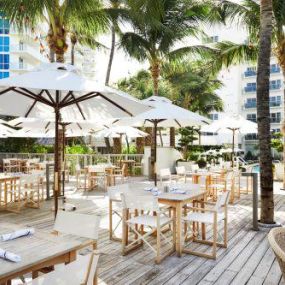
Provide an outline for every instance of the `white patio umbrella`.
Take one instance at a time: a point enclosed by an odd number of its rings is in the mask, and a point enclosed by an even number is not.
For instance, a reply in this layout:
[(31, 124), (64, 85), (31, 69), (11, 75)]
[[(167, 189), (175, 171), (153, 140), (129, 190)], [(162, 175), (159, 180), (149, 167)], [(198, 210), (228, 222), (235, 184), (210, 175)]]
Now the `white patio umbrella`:
[(12, 77), (0, 80), (0, 114), (16, 116), (51, 119), (55, 121), (55, 189), (54, 193), (55, 203), (55, 215), (58, 209), (59, 171), (58, 133), (60, 118), (64, 122), (76, 122), (80, 120), (93, 120), (97, 122), (105, 120), (109, 118), (119, 118), (127, 116), (134, 116), (149, 109), (144, 105), (129, 95), (117, 90), (104, 86), (100, 86), (94, 82), (88, 80), (81, 76), (74, 66), (57, 63), (43, 64), (38, 68), (30, 72)]
[(106, 138), (120, 138), (124, 135), (125, 136), (128, 152), (129, 154), (129, 142), (128, 138), (132, 138), (143, 137), (150, 135), (136, 128), (128, 126), (112, 126), (114, 127), (107, 128), (98, 132), (94, 134), (94, 137), (99, 138), (105, 137)]
[(179, 128), (189, 126), (200, 126), (206, 124), (210, 122), (210, 120), (198, 114), (172, 104), (172, 101), (164, 97), (156, 96), (152, 96), (142, 101), (147, 105), (153, 107), (153, 108), (132, 118), (124, 118), (120, 120), (115, 121), (114, 123), (120, 125), (128, 125), (138, 127), (153, 127), (153, 136), (154, 142), (152, 145), (151, 151), (152, 163), (154, 167), (154, 177), (155, 185), (157, 184), (157, 180), (156, 165), (157, 155), (156, 151), (157, 147), (157, 140), (156, 136), (157, 132), (157, 127), (174, 127)]
[(206, 132), (227, 133), (231, 133), (232, 135), (232, 167), (234, 163), (235, 143), (235, 134), (238, 133), (244, 134), (251, 133), (257, 133), (257, 124), (251, 121), (247, 120), (240, 115), (233, 115), (231, 116), (224, 116), (220, 119), (208, 125), (201, 128), (201, 132)]

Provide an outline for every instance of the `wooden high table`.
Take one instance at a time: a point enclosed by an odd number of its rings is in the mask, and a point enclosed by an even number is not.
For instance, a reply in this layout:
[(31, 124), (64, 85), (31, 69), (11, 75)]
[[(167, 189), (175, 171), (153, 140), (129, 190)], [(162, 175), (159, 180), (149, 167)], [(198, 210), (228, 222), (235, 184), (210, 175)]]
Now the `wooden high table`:
[[(86, 241), (86, 239), (76, 237), (68, 235), (69, 236), (57, 236), (45, 231), (36, 229), (35, 234), (28, 236), (17, 238), (17, 239), (4, 242), (0, 240), (0, 248), (12, 252), (21, 256), (21, 261), (17, 263), (11, 262), (0, 258), (0, 285), (10, 284), (11, 280), (25, 274), (34, 272), (42, 268), (54, 265), (60, 263), (68, 263), (74, 261), (76, 258), (76, 252)], [(0, 223), (0, 234), (8, 233), (21, 228), (25, 228), (25, 226), (4, 223)]]
[[(187, 205), (195, 200), (204, 201), (206, 201), (207, 197), (207, 192), (202, 190), (191, 190), (184, 194), (164, 193), (159, 195), (158, 198), (159, 203), (161, 203), (170, 206), (174, 208), (176, 213), (176, 243), (175, 248), (178, 255), (179, 256), (181, 256), (182, 252), (182, 243), (183, 245), (182, 238), (182, 216), (183, 206)], [(205, 225), (202, 225), (202, 239), (205, 239)]]

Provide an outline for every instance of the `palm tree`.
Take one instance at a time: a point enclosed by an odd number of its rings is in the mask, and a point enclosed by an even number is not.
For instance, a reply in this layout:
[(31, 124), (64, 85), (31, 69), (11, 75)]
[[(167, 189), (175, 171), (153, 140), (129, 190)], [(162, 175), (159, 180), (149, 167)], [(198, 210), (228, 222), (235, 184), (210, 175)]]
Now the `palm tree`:
[[(200, 25), (208, 21), (209, 9), (209, 1), (200, 2), (198, 1), (181, 0), (177, 1), (173, 0), (141, 1), (130, 0), (127, 1), (130, 11), (128, 20), (131, 25), (132, 30), (123, 34), (121, 37), (120, 45), (130, 56), (140, 61), (148, 60), (153, 83), (153, 95), (159, 95), (159, 80), (161, 73), (161, 66), (164, 62), (184, 56), (187, 54), (195, 52), (204, 48), (198, 46), (186, 46), (175, 49), (175, 45), (180, 42), (188, 36), (196, 36), (200, 29)], [(152, 142), (151, 157), (154, 157), (154, 146)], [(152, 160), (152, 169), (155, 163)], [(153, 133), (153, 138), (157, 135)], [(172, 138), (174, 133), (172, 129)], [(173, 138), (171, 141), (173, 145)]]
[(120, 31), (118, 23), (118, 18), (120, 14), (123, 10), (121, 10), (122, 0), (109, 0), (109, 2), (110, 8), (107, 8), (106, 11), (108, 15), (111, 19), (111, 45), (109, 58), (106, 75), (105, 81), (105, 85), (109, 85), (110, 78), (112, 65), (114, 57), (116, 41), (116, 32)]
[(78, 32), (86, 29), (101, 30), (101, 26), (106, 26), (108, 22), (107, 18), (102, 8), (101, 0), (84, 0), (86, 1), (74, 0), (70, 1), (66, 0), (52, 0), (40, 1), (18, 0), (0, 0), (0, 10), (4, 12), (6, 17), (8, 17), (12, 23), (16, 24), (20, 29), (29, 27), (32, 28), (37, 25), (44, 23), (48, 25), (47, 42), (50, 50), (54, 52), (57, 62), (64, 62), (64, 55), (68, 47), (67, 40), (68, 34), (75, 25)]
[(258, 60), (257, 81), (257, 113), (259, 142), (260, 154), (260, 161), (261, 171), (260, 175), (261, 179), (261, 222), (269, 224), (274, 222), (273, 177), (271, 149), (270, 126), (269, 88), (270, 74), (271, 39), (272, 29), (272, 0), (261, 0), (260, 5), (260, 39)]
[(248, 41), (241, 44), (229, 42), (224, 42), (217, 44), (215, 52), (215, 63), (218, 63), (218, 69), (223, 64), (227, 66), (235, 63), (258, 60), (257, 87), (257, 114), (261, 172), (261, 222), (268, 223), (274, 223), (273, 179), (272, 170), (272, 159), (270, 145), (270, 117), (269, 94), (270, 59), (271, 53), (271, 48), (277, 59), (285, 77), (285, 34), (283, 28), (285, 21), (285, 8), (284, 1), (280, 0), (274, 0), (272, 5), (272, 0), (261, 0), (260, 4), (253, 0), (244, 0), (243, 4), (234, 3), (230, 1), (224, 1), (219, 5), (220, 13), (228, 19), (236, 21), (245, 24), (249, 35)]

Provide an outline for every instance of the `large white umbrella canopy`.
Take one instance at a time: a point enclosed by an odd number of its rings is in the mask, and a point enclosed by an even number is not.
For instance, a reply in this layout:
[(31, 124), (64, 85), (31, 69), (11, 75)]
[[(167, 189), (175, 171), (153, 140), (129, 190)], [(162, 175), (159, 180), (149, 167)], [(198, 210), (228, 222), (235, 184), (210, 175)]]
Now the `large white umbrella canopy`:
[(200, 126), (212, 122), (207, 118), (198, 114), (172, 104), (172, 101), (164, 97), (160, 96), (153, 96), (141, 101), (147, 105), (153, 107), (153, 108), (134, 117), (130, 118), (124, 118), (115, 123), (118, 125), (128, 125), (136, 127), (153, 127), (153, 122), (157, 121), (160, 127), (175, 127), (177, 128), (189, 126)]
[(104, 137), (109, 138), (118, 138), (124, 135), (131, 138), (142, 137), (148, 136), (148, 134), (140, 130), (133, 127), (127, 126), (112, 126), (114, 127), (107, 128), (97, 132), (97, 133), (94, 134), (94, 137), (100, 138)]
[(115, 124), (120, 125), (128, 125), (136, 127), (153, 127), (153, 136), (154, 142), (152, 145), (151, 153), (152, 159), (152, 164), (154, 168), (154, 177), (155, 185), (157, 184), (156, 163), (156, 147), (157, 143), (156, 141), (157, 127), (175, 127), (177, 128), (189, 126), (200, 126), (206, 124), (210, 122), (210, 120), (198, 114), (172, 104), (172, 101), (164, 97), (160, 96), (153, 96), (141, 101), (145, 104), (153, 108), (136, 116), (132, 118), (124, 118), (115, 122)]
[(134, 116), (149, 109), (146, 105), (142, 104), (131, 96), (120, 91), (107, 87), (99, 85), (82, 77), (74, 66), (57, 63), (43, 64), (38, 68), (30, 72), (12, 77), (0, 80), (0, 114), (25, 117), (51, 119), (55, 119), (55, 183), (54, 187), (55, 207), (55, 214), (57, 213), (58, 203), (58, 196), (60, 176), (59, 169), (59, 153), (58, 149), (59, 121), (77, 122), (79, 120), (94, 120), (97, 122), (105, 120), (109, 118), (119, 118), (127, 116)]
[(234, 163), (235, 143), (235, 135), (238, 133), (244, 134), (251, 133), (257, 133), (257, 124), (251, 121), (247, 120), (240, 115), (235, 115), (235, 114), (231, 116), (224, 116), (220, 119), (215, 121), (211, 124), (204, 126), (201, 128), (201, 132), (205, 132), (224, 133), (231, 133), (232, 135), (232, 167)]
[(73, 66), (58, 63), (42, 64), (34, 70), (27, 73), (0, 80), (0, 114), (25, 117), (49, 119), (54, 119), (54, 108), (57, 104), (60, 109), (62, 121), (75, 122), (81, 120), (104, 121), (108, 118), (119, 118), (133, 116), (149, 109), (149, 108), (133, 97), (121, 91), (107, 87), (86, 79), (80, 75), (79, 71)]
[(225, 133), (232, 133), (233, 130), (235, 130), (239, 133), (243, 134), (252, 133), (257, 133), (257, 124), (251, 121), (247, 120), (240, 115), (234, 115), (230, 116), (224, 116), (220, 119), (215, 121), (212, 123), (208, 125), (206, 125), (201, 128), (201, 132), (206, 132)]

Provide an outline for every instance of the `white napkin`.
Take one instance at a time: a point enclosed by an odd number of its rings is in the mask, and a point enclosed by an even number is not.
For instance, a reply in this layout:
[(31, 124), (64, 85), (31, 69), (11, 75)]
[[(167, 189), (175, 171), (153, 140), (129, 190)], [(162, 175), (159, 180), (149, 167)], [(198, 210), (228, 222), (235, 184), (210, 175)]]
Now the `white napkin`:
[(170, 192), (176, 194), (186, 194), (186, 191), (181, 189), (173, 188), (175, 189), (171, 189)]
[(152, 194), (155, 196), (157, 196), (163, 192), (159, 191), (152, 191)]
[(6, 251), (0, 248), (0, 258), (14, 262), (19, 262), (21, 261), (21, 257), (20, 256), (15, 254), (11, 252)]
[(2, 241), (6, 241), (15, 239), (20, 237), (25, 236), (31, 235), (35, 233), (35, 229), (33, 228), (25, 228), (23, 229), (17, 230), (13, 232), (5, 234), (0, 235), (0, 240)]

